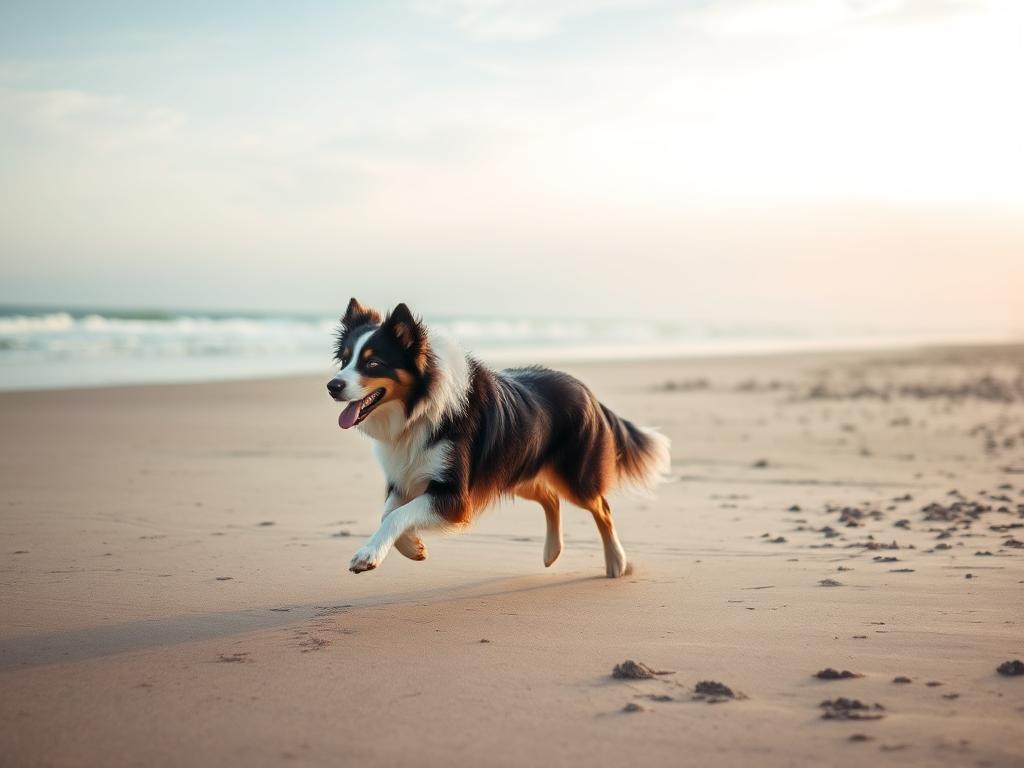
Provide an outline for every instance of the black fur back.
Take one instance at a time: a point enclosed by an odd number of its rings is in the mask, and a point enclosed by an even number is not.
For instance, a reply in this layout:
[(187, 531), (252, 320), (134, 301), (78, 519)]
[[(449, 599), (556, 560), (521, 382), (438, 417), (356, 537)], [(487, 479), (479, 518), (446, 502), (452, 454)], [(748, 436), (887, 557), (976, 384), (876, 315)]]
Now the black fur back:
[(430, 441), (448, 440), (452, 445), (450, 477), (432, 483), (429, 492), (450, 494), (464, 488), (471, 496), (511, 494), (518, 484), (531, 482), (542, 473), (556, 482), (560, 490), (576, 503), (585, 504), (601, 497), (623, 480), (649, 484), (662, 469), (655, 433), (644, 431), (605, 408), (582, 382), (568, 374), (540, 367), (520, 368), (494, 372), (472, 360), (470, 375), (470, 389), (465, 410), (439, 424)]

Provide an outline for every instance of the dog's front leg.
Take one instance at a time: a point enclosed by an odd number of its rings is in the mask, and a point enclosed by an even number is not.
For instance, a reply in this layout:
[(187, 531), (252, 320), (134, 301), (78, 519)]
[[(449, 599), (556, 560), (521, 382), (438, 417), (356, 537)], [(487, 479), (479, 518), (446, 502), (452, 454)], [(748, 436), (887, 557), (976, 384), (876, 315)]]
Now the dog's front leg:
[(382, 561), (396, 541), (408, 531), (419, 529), (444, 528), (447, 521), (435, 510), (435, 499), (429, 494), (423, 494), (396, 508), (386, 514), (380, 526), (363, 547), (356, 552), (351, 561), (349, 570), (358, 573), (376, 568)]

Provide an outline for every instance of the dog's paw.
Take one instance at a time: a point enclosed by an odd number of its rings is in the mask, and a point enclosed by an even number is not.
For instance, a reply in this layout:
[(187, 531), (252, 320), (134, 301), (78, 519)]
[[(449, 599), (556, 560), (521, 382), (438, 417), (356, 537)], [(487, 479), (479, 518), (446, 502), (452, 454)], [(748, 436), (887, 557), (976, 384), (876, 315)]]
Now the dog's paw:
[(556, 562), (560, 555), (562, 550), (562, 542), (557, 539), (548, 539), (545, 543), (543, 557), (545, 567), (550, 567)]
[(629, 567), (625, 553), (619, 545), (606, 553), (606, 574), (608, 578), (618, 578), (629, 573)]
[(416, 561), (421, 561), (427, 559), (427, 549), (424, 543), (418, 536), (407, 534), (398, 539), (395, 543), (395, 548), (404, 556), (409, 559)]
[(356, 552), (351, 561), (349, 566), (349, 570), (354, 573), (359, 573), (375, 569), (379, 565), (377, 554), (371, 549), (365, 547)]

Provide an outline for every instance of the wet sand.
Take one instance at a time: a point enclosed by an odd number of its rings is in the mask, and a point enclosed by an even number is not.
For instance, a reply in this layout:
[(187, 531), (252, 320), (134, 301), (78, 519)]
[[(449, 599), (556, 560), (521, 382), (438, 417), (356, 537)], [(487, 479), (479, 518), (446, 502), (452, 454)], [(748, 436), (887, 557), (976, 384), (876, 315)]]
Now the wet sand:
[[(475, 765), (615, 765), (641, 763), (1013, 766), (1024, 762), (1024, 676), (999, 675), (997, 666), (1024, 653), (1024, 348), (979, 347), (567, 366), (626, 418), (662, 427), (673, 440), (673, 479), (653, 500), (623, 495), (611, 503), (634, 572), (619, 580), (604, 579), (600, 541), (587, 512), (565, 510), (566, 548), (553, 569), (542, 568), (543, 512), (521, 501), (490, 511), (464, 536), (428, 539), (429, 560), (417, 564), (392, 553), (379, 570), (357, 576), (346, 571), (348, 560), (379, 519), (383, 484), (364, 437), (340, 431), (321, 378), (1, 394), (0, 765)], [(644, 679), (613, 679), (612, 668), (630, 659), (667, 674)], [(701, 681), (721, 682), (736, 696), (697, 695)], [(815, 677), (828, 668), (854, 676)]]

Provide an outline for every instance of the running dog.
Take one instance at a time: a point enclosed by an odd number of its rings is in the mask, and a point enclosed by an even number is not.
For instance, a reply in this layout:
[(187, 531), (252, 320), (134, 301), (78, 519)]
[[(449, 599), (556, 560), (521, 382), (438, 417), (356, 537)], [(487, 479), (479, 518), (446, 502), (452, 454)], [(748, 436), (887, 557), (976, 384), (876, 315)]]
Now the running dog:
[(607, 409), (583, 383), (567, 374), (538, 366), (492, 371), (443, 335), (429, 329), (402, 303), (385, 316), (352, 298), (338, 328), (335, 356), (341, 370), (326, 385), (331, 398), (345, 405), (337, 420), (341, 429), (357, 428), (373, 440), (373, 449), (385, 475), (387, 491), (381, 526), (353, 556), (349, 569), (356, 573), (377, 569), (393, 546), (408, 559), (423, 560), (428, 555), (419, 533), (431, 530), (454, 531), (465, 529), (479, 513), (500, 497), (520, 497), (540, 503), (546, 515), (545, 566), (551, 566), (562, 552), (561, 498), (592, 513), (603, 543), (607, 577), (615, 578), (625, 574), (628, 560), (614, 528), (607, 494), (621, 484), (652, 488), (667, 476), (670, 464), (669, 439), (652, 428), (638, 427)]

